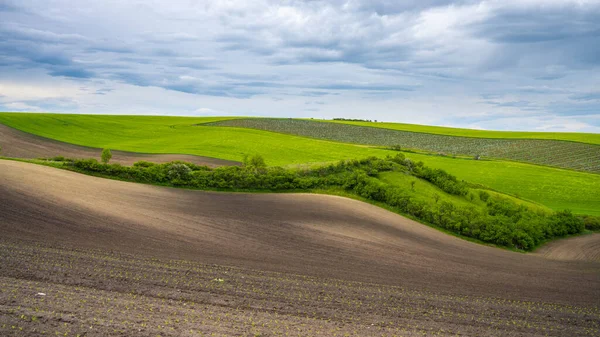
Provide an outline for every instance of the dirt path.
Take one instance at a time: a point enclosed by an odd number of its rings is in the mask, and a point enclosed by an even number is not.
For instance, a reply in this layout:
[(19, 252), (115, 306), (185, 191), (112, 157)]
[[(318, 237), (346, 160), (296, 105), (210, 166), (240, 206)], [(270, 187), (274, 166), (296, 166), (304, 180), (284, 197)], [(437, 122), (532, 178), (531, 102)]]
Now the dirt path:
[(600, 262), (600, 233), (596, 233), (587, 235), (555, 241), (543, 246), (534, 253), (549, 259), (568, 261), (574, 261), (578, 260), (585, 261), (593, 261)]
[[(91, 148), (62, 142), (23, 132), (19, 130), (0, 124), (0, 145), (2, 148), (0, 155), (7, 157), (32, 159), (35, 158), (48, 158), (56, 156), (63, 156), (69, 158), (92, 158), (99, 159), (102, 149)], [(112, 150), (112, 162), (129, 165), (141, 160), (161, 163), (180, 160), (193, 163), (199, 165), (205, 165), (210, 167), (240, 165), (240, 163), (221, 159), (190, 155), (172, 154), (147, 154), (119, 151)]]

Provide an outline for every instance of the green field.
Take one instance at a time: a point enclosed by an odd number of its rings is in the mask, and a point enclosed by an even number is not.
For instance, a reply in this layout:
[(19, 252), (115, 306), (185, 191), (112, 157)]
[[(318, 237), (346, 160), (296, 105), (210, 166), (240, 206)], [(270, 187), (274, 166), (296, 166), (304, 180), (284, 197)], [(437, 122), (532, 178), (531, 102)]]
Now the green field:
[(600, 175), (521, 163), (501, 161), (478, 161), (429, 155), (406, 153), (406, 157), (416, 160), (421, 160), (431, 167), (443, 169), (456, 176), (467, 181), (484, 185), (499, 191), (537, 202), (556, 210), (568, 209), (581, 214), (600, 215)]
[(497, 131), (468, 129), (433, 126), (400, 123), (378, 122), (362, 122), (330, 120), (315, 120), (315, 121), (345, 124), (382, 128), (405, 131), (426, 133), (444, 135), (483, 138), (523, 139), (546, 139), (571, 141), (594, 144), (600, 144), (600, 134), (594, 133), (555, 132), (531, 132), (509, 131)]
[(600, 173), (600, 145), (590, 144), (568, 141), (529, 139), (499, 139), (464, 137), (451, 136), (350, 125), (335, 123), (322, 123), (309, 120), (266, 118), (240, 118), (209, 123), (204, 125), (231, 127), (238, 127), (269, 131), (332, 141), (377, 146), (400, 146), (401, 148), (453, 155), (502, 159), (577, 170), (589, 172)]
[[(328, 162), (344, 159), (360, 158), (372, 155), (382, 157), (396, 152), (362, 146), (314, 139), (252, 129), (197, 126), (197, 124), (223, 120), (228, 118), (203, 118), (140, 116), (72, 115), (0, 113), (0, 123), (34, 134), (66, 142), (93, 147), (150, 153), (178, 153), (199, 155), (240, 161), (245, 154), (262, 154), (269, 165), (285, 165)], [(506, 161), (481, 161), (407, 153), (407, 157), (425, 162), (428, 166), (442, 168), (462, 179), (488, 186), (498, 191), (515, 195), (543, 204), (554, 209), (569, 209), (582, 214), (600, 215), (600, 175)]]
[(197, 126), (199, 124), (222, 120), (227, 118), (200, 117), (124, 116), (37, 114), (0, 113), (0, 123), (10, 126), (23, 131), (66, 142), (86, 146), (147, 153), (167, 153), (190, 154), (240, 161), (245, 154), (261, 154), (266, 158), (269, 165), (279, 165), (317, 163), (375, 155), (379, 156), (386, 155), (390, 151), (304, 138), (250, 129)]
[[(430, 203), (437, 195), (439, 198), (438, 203), (445, 201), (450, 202), (460, 207), (467, 207), (472, 206), (480, 209), (486, 207), (486, 203), (478, 197), (471, 200), (470, 197), (453, 195), (447, 193), (430, 183), (422, 179), (415, 179), (402, 173), (394, 172), (385, 172), (379, 174), (378, 178), (385, 183), (402, 188), (406, 194), (417, 200)], [(504, 194), (482, 189), (473, 188), (469, 191), (476, 196), (478, 196), (479, 191), (485, 191), (494, 196), (498, 196), (506, 198), (518, 204), (523, 205), (531, 209), (542, 211), (548, 211), (551, 209), (539, 204), (533, 203)], [(414, 180), (414, 188), (410, 183)]]

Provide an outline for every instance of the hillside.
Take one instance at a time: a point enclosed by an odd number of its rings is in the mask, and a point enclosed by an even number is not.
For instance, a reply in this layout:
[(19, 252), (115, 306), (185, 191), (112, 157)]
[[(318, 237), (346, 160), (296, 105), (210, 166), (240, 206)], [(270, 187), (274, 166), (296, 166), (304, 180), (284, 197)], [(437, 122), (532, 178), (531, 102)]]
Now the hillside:
[(458, 155), (483, 158), (495, 158), (583, 171), (595, 173), (600, 173), (600, 145), (588, 144), (569, 141), (529, 139), (510, 139), (463, 137), (404, 131), (336, 123), (323, 123), (307, 120), (259, 118), (233, 119), (201, 124), (207, 126), (216, 126), (248, 128), (340, 142), (375, 146), (398, 147), (403, 149), (425, 151), (432, 153), (454, 156)]
[(2, 216), (0, 246), (0, 301), (8, 304), (0, 319), (0, 332), (6, 335), (61, 335), (118, 336), (134, 331), (141, 336), (192, 336), (208, 333), (219, 335), (284, 335), (292, 331), (300, 335), (323, 336), (366, 335), (373, 334), (413, 336), (432, 335), (567, 335), (595, 336), (600, 282), (597, 263), (577, 260), (568, 263), (489, 247), (458, 239), (375, 206), (340, 197), (302, 194), (250, 194), (191, 191), (108, 180), (33, 164), (0, 160), (0, 212)]
[[(343, 159), (352, 159), (373, 156), (384, 157), (388, 155), (394, 155), (395, 151), (314, 139), (252, 129), (200, 126), (196, 125), (228, 118), (204, 118), (131, 116), (32, 114), (0, 113), (0, 123), (34, 134), (65, 142), (91, 147), (145, 153), (189, 154), (236, 161), (242, 161), (244, 154), (261, 154), (269, 165), (287, 165), (330, 162)], [(581, 214), (600, 215), (600, 179), (594, 174), (514, 162), (474, 160), (412, 153), (404, 153), (407, 157), (417, 161), (423, 161), (429, 166), (443, 169), (467, 181), (488, 186), (498, 191), (511, 194), (543, 204), (556, 210), (569, 209)]]
[(571, 141), (592, 144), (600, 144), (600, 134), (594, 133), (572, 132), (537, 132), (481, 130), (434, 126), (413, 124), (384, 122), (349, 121), (337, 120), (326, 120), (314, 119), (314, 121), (345, 124), (381, 128), (404, 131), (433, 134), (455, 136), (482, 138), (509, 139), (542, 139)]

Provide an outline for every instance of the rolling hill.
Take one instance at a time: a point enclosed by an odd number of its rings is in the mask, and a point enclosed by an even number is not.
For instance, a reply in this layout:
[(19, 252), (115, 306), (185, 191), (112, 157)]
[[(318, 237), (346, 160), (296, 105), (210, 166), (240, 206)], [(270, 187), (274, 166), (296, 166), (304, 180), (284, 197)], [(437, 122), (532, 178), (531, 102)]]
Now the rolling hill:
[[(0, 123), (26, 132), (61, 141), (84, 146), (134, 152), (153, 153), (188, 154), (237, 161), (241, 161), (245, 154), (262, 154), (269, 165), (285, 165), (314, 164), (373, 156), (383, 157), (395, 153), (388, 150), (360, 145), (342, 143), (252, 129), (198, 125), (232, 118), (196, 118), (176, 117), (36, 114), (0, 113)], [(568, 209), (581, 214), (600, 215), (600, 180), (596, 174), (502, 160), (474, 160), (416, 153), (404, 153), (411, 159), (424, 162), (429, 166), (443, 169), (467, 181), (484, 185), (499, 191), (537, 202), (557, 210)]]

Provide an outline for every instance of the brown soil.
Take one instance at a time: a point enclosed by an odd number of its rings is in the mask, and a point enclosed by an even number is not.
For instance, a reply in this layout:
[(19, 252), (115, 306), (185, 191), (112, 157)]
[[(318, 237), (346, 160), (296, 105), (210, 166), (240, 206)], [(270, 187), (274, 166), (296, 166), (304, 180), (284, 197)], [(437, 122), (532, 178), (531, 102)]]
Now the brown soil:
[[(589, 261), (555, 261), (536, 255), (526, 255), (472, 243), (448, 235), (369, 204), (339, 197), (304, 194), (255, 194), (202, 192), (135, 184), (92, 177), (33, 164), (0, 160), (0, 334), (30, 335), (45, 331), (50, 334), (173, 336), (192, 335), (252, 336), (256, 335), (385, 336), (447, 335), (488, 336), (596, 336), (600, 325), (600, 263)], [(47, 296), (34, 296), (43, 291)]]
[[(93, 148), (75, 145), (54, 140), (23, 132), (19, 130), (0, 124), (0, 145), (2, 148), (0, 155), (7, 157), (32, 159), (39, 158), (49, 158), (57, 156), (63, 156), (69, 158), (91, 158), (100, 159), (102, 149)], [(237, 162), (220, 159), (190, 155), (176, 154), (147, 154), (112, 150), (112, 155), (111, 163), (119, 163), (125, 165), (131, 165), (138, 161), (149, 161), (157, 163), (163, 163), (173, 161), (183, 161), (211, 167), (241, 165)]]
[(586, 235), (552, 242), (542, 247), (535, 253), (550, 259), (568, 261), (583, 260), (600, 262), (600, 233), (593, 233), (595, 234)]

